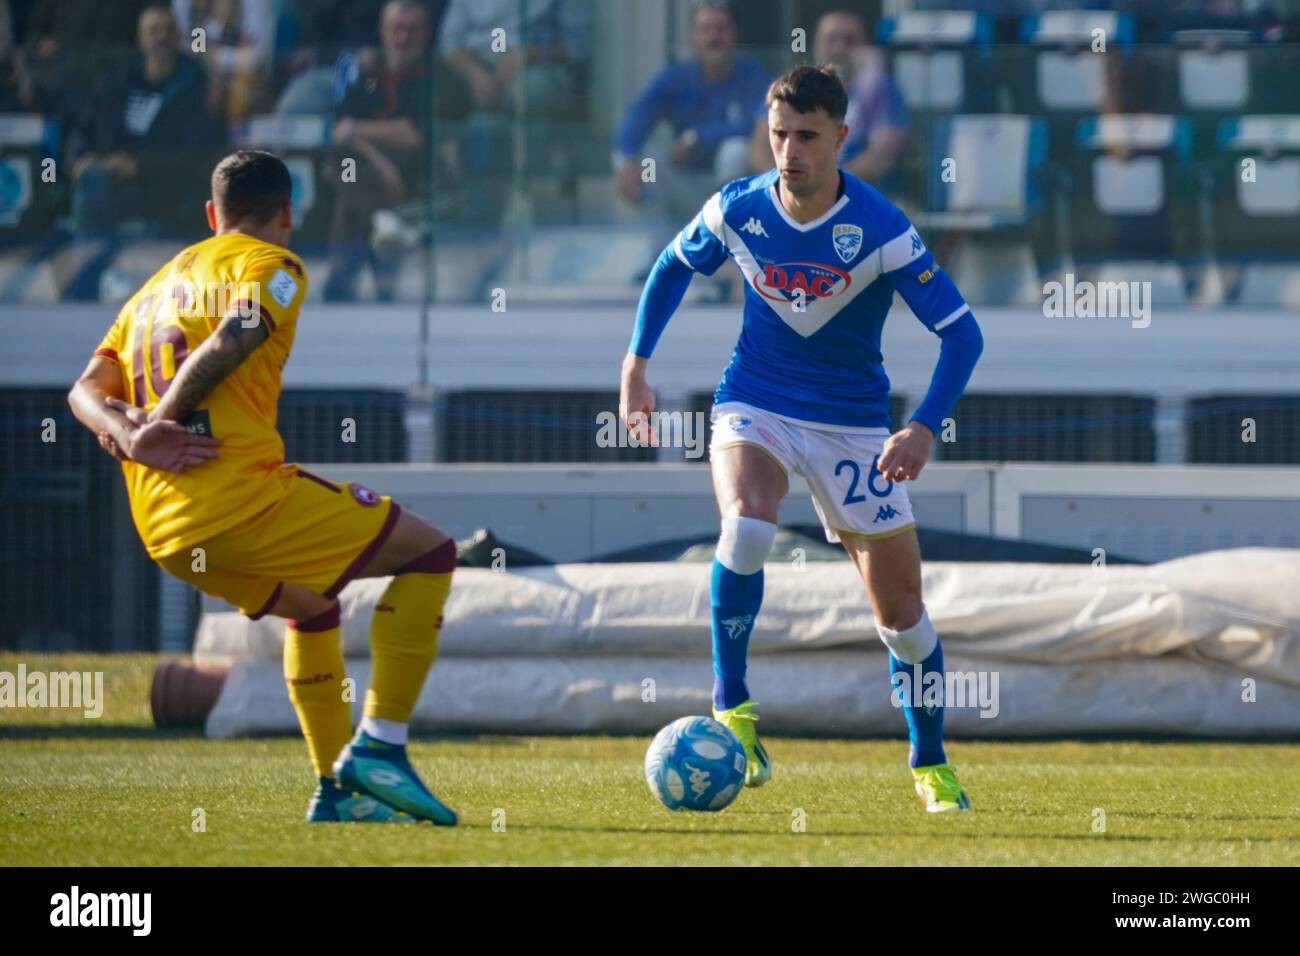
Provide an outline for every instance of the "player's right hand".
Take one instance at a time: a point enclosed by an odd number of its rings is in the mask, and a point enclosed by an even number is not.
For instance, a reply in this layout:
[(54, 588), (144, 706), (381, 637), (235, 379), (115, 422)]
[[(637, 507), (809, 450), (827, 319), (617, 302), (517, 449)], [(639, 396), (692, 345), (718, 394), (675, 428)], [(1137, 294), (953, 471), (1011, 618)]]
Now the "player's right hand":
[(214, 438), (190, 433), (184, 426), (172, 421), (156, 421), (142, 426), (131, 433), (129, 449), (124, 449), (132, 460), (147, 467), (170, 472), (180, 472), (203, 464), (218, 457), (216, 449), (221, 443)]
[(619, 415), (628, 431), (630, 439), (647, 446), (653, 443), (649, 417), (656, 407), (655, 395), (645, 378), (645, 360), (630, 354), (625, 361), (621, 378)]
[(623, 199), (630, 203), (635, 203), (639, 200), (642, 186), (640, 165), (630, 161), (624, 161), (619, 166), (616, 177), (616, 190)]

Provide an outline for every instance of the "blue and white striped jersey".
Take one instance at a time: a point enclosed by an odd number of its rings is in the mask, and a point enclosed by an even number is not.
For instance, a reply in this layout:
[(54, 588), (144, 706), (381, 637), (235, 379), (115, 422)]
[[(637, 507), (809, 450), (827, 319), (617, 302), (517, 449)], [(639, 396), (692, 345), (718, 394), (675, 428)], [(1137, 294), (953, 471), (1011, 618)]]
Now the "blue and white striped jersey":
[(871, 186), (841, 170), (843, 188), (837, 202), (818, 220), (800, 224), (790, 217), (777, 197), (777, 170), (729, 183), (715, 194), (671, 246), (679, 260), (695, 272), (711, 276), (730, 256), (745, 278), (743, 330), (715, 395), (715, 402), (740, 401), (801, 421), (856, 427), (889, 426), (889, 386), (880, 351), (882, 327), (897, 291), (920, 320), (936, 334), (969, 314), (969, 308), (951, 280), (937, 265), (907, 217)]

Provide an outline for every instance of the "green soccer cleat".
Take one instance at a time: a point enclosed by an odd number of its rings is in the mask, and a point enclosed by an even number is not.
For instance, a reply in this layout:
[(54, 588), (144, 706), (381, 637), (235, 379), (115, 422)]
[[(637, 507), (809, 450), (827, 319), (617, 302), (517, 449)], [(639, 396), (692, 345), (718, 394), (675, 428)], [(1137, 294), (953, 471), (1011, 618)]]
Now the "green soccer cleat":
[(359, 791), (411, 816), (432, 821), (436, 826), (455, 826), (458, 818), (454, 811), (440, 802), (424, 785), (408, 760), (404, 746), (388, 744), (371, 737), (363, 731), (359, 731), (332, 766), (342, 788)]
[(416, 823), (415, 818), (366, 795), (353, 793), (339, 788), (333, 778), (321, 777), (317, 789), (310, 801), (306, 816), (307, 822)]
[(733, 732), (743, 746), (747, 758), (744, 783), (745, 787), (759, 787), (770, 779), (772, 772), (770, 759), (757, 734), (755, 725), (759, 718), (754, 709), (757, 705), (757, 701), (747, 700), (728, 710), (713, 709), (713, 717)]
[(955, 769), (947, 764), (939, 764), (924, 767), (912, 768), (916, 793), (925, 802), (927, 811), (933, 813), (952, 811), (962, 811), (971, 809), (971, 801), (955, 777)]

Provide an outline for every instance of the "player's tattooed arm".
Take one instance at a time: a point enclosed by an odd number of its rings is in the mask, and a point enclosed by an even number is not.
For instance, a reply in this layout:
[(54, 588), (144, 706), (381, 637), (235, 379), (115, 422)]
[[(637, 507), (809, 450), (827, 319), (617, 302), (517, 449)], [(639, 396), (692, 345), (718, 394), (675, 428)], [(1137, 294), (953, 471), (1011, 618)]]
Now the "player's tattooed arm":
[(106, 358), (95, 356), (70, 391), (68, 400), (75, 417), (94, 433), (103, 449), (120, 460), (131, 460), (151, 468), (173, 472), (200, 465), (216, 457), (219, 442), (206, 436), (192, 435), (183, 427), (173, 422), (149, 422), (143, 409), (127, 404), (124, 398), (126, 391), (120, 367)]
[(196, 409), (270, 334), (266, 322), (258, 321), (250, 327), (237, 315), (228, 315), (213, 334), (196, 349), (181, 366), (167, 390), (151, 413), (150, 421), (179, 421)]

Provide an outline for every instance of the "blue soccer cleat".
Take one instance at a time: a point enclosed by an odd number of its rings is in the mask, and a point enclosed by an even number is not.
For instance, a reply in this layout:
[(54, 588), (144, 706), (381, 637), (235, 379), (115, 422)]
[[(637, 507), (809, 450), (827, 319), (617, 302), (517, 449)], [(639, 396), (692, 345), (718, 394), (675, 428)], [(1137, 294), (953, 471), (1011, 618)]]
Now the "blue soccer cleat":
[(331, 777), (321, 777), (317, 789), (310, 801), (306, 816), (307, 822), (416, 823), (415, 817), (391, 807), (367, 795), (352, 793), (339, 787)]
[(424, 785), (408, 760), (404, 746), (387, 744), (359, 730), (332, 766), (342, 788), (356, 790), (416, 818), (429, 820), (439, 826), (454, 826), (458, 822), (456, 813), (437, 799)]

